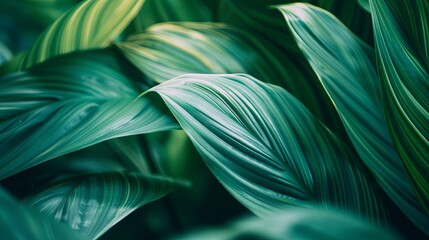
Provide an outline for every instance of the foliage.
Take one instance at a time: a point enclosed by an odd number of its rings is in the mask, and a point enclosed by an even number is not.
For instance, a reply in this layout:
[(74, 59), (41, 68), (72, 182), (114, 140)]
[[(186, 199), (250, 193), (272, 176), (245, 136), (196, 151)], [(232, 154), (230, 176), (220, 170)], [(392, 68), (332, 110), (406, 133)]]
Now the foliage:
[[(6, 239), (120, 239), (160, 238), (187, 239), (335, 239), (352, 238), (378, 239), (427, 238), (429, 234), (429, 45), (429, 2), (425, 0), (396, 1), (392, 0), (310, 0), (299, 3), (286, 0), (128, 0), (120, 1), (98, 0), (18, 0), (0, 2), (0, 183), (0, 230)], [(219, 225), (251, 212), (257, 216), (237, 220), (218, 229), (208, 229), (207, 225)]]

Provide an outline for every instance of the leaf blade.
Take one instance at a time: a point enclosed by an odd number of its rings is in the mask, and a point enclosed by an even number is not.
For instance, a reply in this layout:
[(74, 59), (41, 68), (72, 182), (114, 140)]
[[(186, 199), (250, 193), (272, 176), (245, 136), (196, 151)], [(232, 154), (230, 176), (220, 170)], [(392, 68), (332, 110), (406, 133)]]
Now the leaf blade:
[[(252, 211), (259, 215), (266, 215), (284, 208), (288, 205), (304, 207), (314, 204), (329, 207), (335, 206), (347, 211), (357, 212), (375, 220), (383, 218), (382, 207), (378, 205), (378, 198), (369, 184), (370, 176), (365, 173), (349, 153), (344, 144), (311, 115), (302, 104), (281, 88), (263, 83), (247, 75), (186, 75), (163, 83), (150, 90), (160, 94), (196, 147), (210, 169), (233, 196)], [(345, 190), (341, 184), (345, 182), (350, 183), (354, 191)]]
[(118, 137), (174, 129), (178, 127), (174, 120), (154, 104), (153, 100), (145, 99), (134, 100), (138, 96), (139, 88), (135, 86), (133, 78), (122, 73), (122, 67), (115, 65), (109, 52), (96, 50), (88, 53), (76, 53), (54, 59), (25, 72), (7, 75), (0, 80), (1, 89), (0, 94), (2, 101), (0, 105), (0, 136), (1, 146), (0, 179), (4, 178), (40, 163), (59, 156), (97, 143), (106, 140)]
[[(70, 10), (65, 13), (50, 26), (38, 39), (31, 49), (20, 62), (18, 69), (21, 70), (43, 61), (50, 57), (78, 50), (106, 47), (128, 24), (137, 14), (145, 0), (108, 1), (106, 0), (88, 0)], [(85, 26), (84, 30), (81, 26)]]
[(429, 3), (425, 1), (398, 2), (384, 1), (370, 1), (375, 33), (376, 50), (379, 67), (379, 74), (382, 83), (383, 99), (386, 120), (395, 146), (404, 163), (418, 198), (424, 211), (429, 215), (429, 183), (428, 179), (429, 163), (429, 62), (428, 34), (429, 29), (426, 23), (429, 16)]
[(409, 182), (406, 171), (401, 159), (397, 153), (391, 138), (384, 118), (381, 100), (381, 90), (375, 67), (375, 61), (374, 50), (361, 41), (333, 16), (327, 12), (311, 5), (303, 4), (292, 4), (278, 7), (284, 15), (299, 46), (304, 53), (339, 113), (346, 129), (357, 151), (365, 163), (374, 173), (378, 182), (392, 199), (413, 222), (426, 232), (429, 227), (429, 220), (422, 211), (415, 196), (412, 186)]
[(28, 197), (24, 201), (31, 206), (52, 217), (57, 221), (68, 225), (72, 229), (91, 239), (95, 239), (99, 237), (114, 225), (136, 209), (148, 203), (156, 200), (164, 196), (180, 185), (180, 182), (164, 177), (147, 176), (139, 173), (127, 173), (111, 172), (84, 176), (68, 179), (55, 183), (36, 194)]

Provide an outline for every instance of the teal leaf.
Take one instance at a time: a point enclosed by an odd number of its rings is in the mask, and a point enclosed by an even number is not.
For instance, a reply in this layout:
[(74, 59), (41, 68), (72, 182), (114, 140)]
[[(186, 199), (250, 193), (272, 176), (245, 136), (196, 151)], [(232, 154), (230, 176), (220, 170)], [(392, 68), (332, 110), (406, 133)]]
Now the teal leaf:
[(347, 212), (353, 212), (367, 216), (377, 221), (384, 218), (383, 207), (372, 185), (371, 175), (366, 172), (344, 144), (312, 115), (299, 101), (282, 88), (263, 83), (247, 75), (186, 75), (165, 82), (151, 89), (159, 94), (190, 138), (212, 172), (234, 197), (256, 214), (264, 216), (290, 206), (307, 207), (318, 206), (340, 208)]
[(0, 183), (16, 196), (23, 198), (34, 193), (34, 189), (39, 189), (44, 187), (51, 182), (57, 182), (72, 177), (91, 174), (109, 172), (113, 171), (118, 172), (129, 171), (150, 174), (153, 170), (150, 163), (151, 159), (147, 157), (147, 153), (144, 148), (144, 144), (147, 144), (143, 135), (136, 135), (108, 140), (61, 156), (33, 167), (3, 180)]
[(36, 210), (22, 204), (8, 193), (4, 189), (0, 187), (0, 230), (2, 239), (43, 239), (50, 240), (61, 239), (65, 240), (88, 239), (85, 237), (75, 232), (66, 226), (58, 223), (46, 215), (38, 213)]
[(403, 164), (391, 140), (384, 116), (381, 104), (381, 94), (380, 83), (376, 71), (374, 50), (359, 39), (331, 14), (319, 8), (305, 4), (292, 4), (279, 7), (285, 17), (298, 44), (323, 85), (340, 115), (348, 134), (361, 158), (372, 171), (378, 182), (392, 199), (413, 222), (425, 231), (429, 230), (429, 220), (422, 211), (409, 181)]
[(152, 99), (135, 99), (142, 88), (138, 87), (131, 77), (121, 72), (123, 66), (114, 64), (116, 60), (107, 52), (99, 50), (72, 54), (53, 59), (24, 72), (7, 75), (0, 79), (0, 143), (0, 179), (4, 178), (48, 160), (112, 138), (173, 129), (178, 127), (176, 122), (166, 113), (155, 105)]
[(422, 207), (429, 217), (429, 82), (429, 2), (425, 0), (405, 1), (397, 1), (381, 0), (379, 1), (370, 1), (374, 27), (377, 59), (382, 86), (383, 102), (387, 124), (395, 146), (404, 163), (411, 181)]
[(323, 239), (338, 240), (348, 239), (351, 240), (359, 240), (363, 239), (374, 240), (380, 239), (387, 240), (401, 239), (395, 233), (366, 221), (358, 217), (331, 210), (330, 211), (319, 209), (302, 209), (292, 208), (273, 215), (266, 219), (261, 219), (253, 216), (239, 219), (227, 225), (217, 228), (209, 228), (179, 235), (169, 239), (184, 240), (197, 240), (201, 239), (212, 240), (220, 239), (224, 240), (251, 239), (277, 240), (282, 239), (317, 240)]
[(52, 217), (57, 221), (66, 224), (72, 229), (91, 239), (98, 238), (105, 232), (119, 221), (138, 208), (148, 203), (156, 200), (164, 196), (169, 193), (177, 187), (184, 184), (165, 177), (146, 176), (139, 173), (116, 173), (107, 173), (84, 176), (68, 179), (55, 183), (36, 194), (25, 199), (24, 201), (31, 206)]

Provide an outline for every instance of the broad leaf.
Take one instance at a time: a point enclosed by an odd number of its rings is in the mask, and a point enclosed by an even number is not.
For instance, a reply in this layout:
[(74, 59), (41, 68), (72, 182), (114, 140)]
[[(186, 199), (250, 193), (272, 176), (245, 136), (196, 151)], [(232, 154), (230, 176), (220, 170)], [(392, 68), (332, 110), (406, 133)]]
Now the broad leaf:
[(366, 164), (373, 172), (378, 182), (392, 199), (413, 222), (425, 231), (429, 231), (429, 220), (422, 211), (416, 198), (402, 162), (394, 147), (385, 121), (381, 104), (381, 92), (378, 78), (375, 68), (374, 50), (361, 41), (332, 15), (321, 9), (305, 4), (293, 4), (279, 7), (285, 16), (299, 46), (310, 63), (337, 109), (347, 131), (357, 151)]
[(213, 173), (233, 196), (258, 215), (267, 215), (289, 206), (311, 207), (317, 205), (328, 207), (339, 207), (345, 211), (358, 213), (376, 220), (384, 220), (383, 207), (372, 186), (371, 178), (343, 143), (313, 116), (298, 100), (281, 88), (261, 82), (247, 75), (186, 75), (163, 83), (150, 90), (159, 93), (182, 127), (187, 133)]
[(2, 239), (42, 239), (51, 240), (62, 239), (64, 240), (87, 239), (87, 238), (73, 231), (64, 225), (58, 223), (49, 217), (39, 213), (36, 210), (22, 204), (8, 193), (4, 189), (0, 187), (0, 230)]
[(4, 178), (45, 161), (109, 139), (125, 136), (172, 129), (176, 129), (177, 125), (171, 117), (156, 106), (152, 100), (144, 98), (136, 101), (140, 87), (135, 86), (131, 76), (122, 73), (123, 65), (115, 65), (115, 58), (107, 52), (103, 51), (90, 51), (92, 52), (77, 53), (54, 59), (27, 71), (7, 75), (0, 79), (0, 143), (0, 179)]
[(66, 224), (72, 229), (91, 239), (97, 238), (119, 221), (138, 208), (148, 203), (156, 200), (166, 195), (179, 185), (179, 183), (169, 178), (161, 177), (148, 176), (137, 173), (104, 173), (67, 179), (57, 183), (24, 200), (28, 204), (44, 213), (48, 214), (58, 221)]
[(327, 122), (331, 122), (337, 132), (343, 131), (340, 121), (336, 122), (336, 113), (329, 100), (320, 95), (318, 88), (309, 81), (306, 75), (301, 73), (290, 59), (283, 55), (281, 51), (265, 40), (250, 33), (228, 25), (211, 23), (170, 23), (158, 24), (149, 28), (146, 32), (133, 35), (128, 38), (126, 42), (117, 44), (127, 59), (144, 73), (146, 78), (159, 83), (186, 73), (247, 73), (258, 78), (285, 88), (300, 100), (319, 118)]
[(369, 240), (377, 240), (381, 239), (386, 240), (401, 239), (391, 232), (355, 216), (347, 215), (337, 211), (329, 211), (318, 209), (302, 209), (292, 208), (270, 216), (268, 219), (261, 219), (253, 216), (240, 219), (229, 224), (221, 228), (211, 228), (193, 231), (170, 239), (181, 240), (197, 240), (201, 239), (210, 240), (215, 240), (219, 239), (226, 240), (249, 239), (280, 240), (280, 239), (309, 240), (318, 240), (322, 239), (337, 240), (347, 239), (352, 240), (360, 240), (364, 239)]
[(124, 30), (129, 23), (138, 13), (144, 1), (145, 0), (126, 0), (120, 1), (98, 0), (87, 0), (66, 12), (59, 18), (40, 36), (35, 44), (32, 48), (19, 63), (18, 69), (23, 69), (45, 60), (50, 57), (78, 50), (105, 47)]
[(379, 73), (382, 82), (383, 102), (387, 122), (394, 144), (406, 167), (410, 178), (423, 208), (429, 215), (429, 80), (429, 2), (425, 0), (401, 1), (380, 0), (370, 2), (374, 25), (377, 58), (379, 66)]

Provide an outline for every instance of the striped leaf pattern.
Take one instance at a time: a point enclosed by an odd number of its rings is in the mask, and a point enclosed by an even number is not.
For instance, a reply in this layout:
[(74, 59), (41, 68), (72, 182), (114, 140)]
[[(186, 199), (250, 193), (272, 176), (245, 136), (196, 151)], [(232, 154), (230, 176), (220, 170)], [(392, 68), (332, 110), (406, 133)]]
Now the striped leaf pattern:
[(265, 216), (290, 206), (309, 207), (317, 205), (325, 207), (338, 207), (346, 211), (361, 214), (378, 221), (383, 221), (384, 211), (380, 200), (372, 187), (371, 176), (365, 172), (345, 145), (323, 125), (295, 98), (281, 88), (261, 82), (247, 75), (185, 75), (160, 84), (150, 90), (159, 93), (190, 138), (210, 169), (229, 192), (242, 203), (258, 215)]
[(380, 1), (370, 1), (373, 18), (377, 58), (379, 65), (379, 74), (382, 82), (383, 102), (386, 120), (395, 146), (405, 165), (414, 188), (424, 210), (429, 216), (429, 92), (429, 23), (429, 2), (425, 0), (397, 1), (382, 0)]
[(59, 222), (64, 223), (74, 230), (91, 239), (96, 239), (116, 223), (138, 208), (148, 203), (156, 200), (166, 195), (179, 185), (176, 181), (163, 177), (147, 176), (136, 173), (104, 173), (67, 179), (48, 187), (36, 194), (25, 199), (24, 202), (29, 205), (52, 217)]
[[(121, 33), (129, 23), (138, 13), (144, 1), (145, 0), (124, 0), (120, 1), (98, 0), (88, 0), (68, 11), (55, 21), (38, 39), (35, 44), (20, 62), (18, 70), (26, 68), (43, 61), (50, 57), (78, 50), (105, 47)], [(81, 28), (84, 24), (85, 28)]]
[[(166, 114), (148, 99), (135, 99), (138, 95), (139, 89), (133, 82), (132, 77), (120, 73), (121, 66), (115, 66), (115, 58), (103, 51), (90, 51), (53, 59), (27, 71), (8, 75), (0, 79), (1, 90), (0, 95), (0, 133), (0, 179), (4, 178), (51, 159), (109, 139), (150, 132), (174, 129), (178, 127), (175, 121)], [(85, 71), (85, 75), (80, 74)]]
[(21, 203), (0, 186), (0, 231), (3, 239), (43, 239), (50, 240), (61, 239), (66, 240), (83, 239), (81, 240), (89, 239), (80, 234), (73, 231), (69, 228), (55, 221), (46, 215), (38, 213), (37, 211)]
[(299, 46), (309, 61), (336, 107), (351, 139), (357, 151), (364, 162), (373, 172), (381, 186), (392, 199), (415, 224), (425, 231), (429, 230), (429, 220), (421, 210), (410, 183), (401, 159), (397, 153), (389, 134), (381, 104), (381, 93), (379, 80), (376, 72), (374, 50), (360, 40), (333, 16), (324, 10), (307, 4), (293, 4), (280, 7), (296, 39)]

